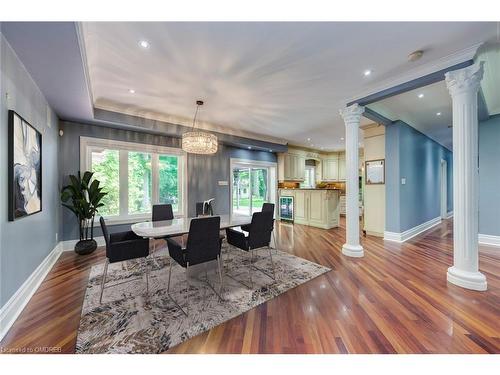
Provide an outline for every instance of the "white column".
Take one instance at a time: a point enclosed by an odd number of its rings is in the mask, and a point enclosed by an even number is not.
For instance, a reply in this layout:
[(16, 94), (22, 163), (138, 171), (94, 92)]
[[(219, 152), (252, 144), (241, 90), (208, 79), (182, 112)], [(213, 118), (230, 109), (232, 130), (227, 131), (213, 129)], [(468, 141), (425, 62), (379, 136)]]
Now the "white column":
[(458, 70), (446, 73), (445, 77), (447, 86), (452, 98), (453, 116), (453, 207), (454, 217), (453, 221), (454, 261), (453, 266), (448, 269), (447, 280), (452, 283), (464, 288), (483, 291), (487, 289), (487, 282), (485, 277), (478, 269), (478, 182), (479, 178), (478, 169), (478, 119), (477, 96), (483, 73), (483, 62)]
[(363, 257), (364, 252), (359, 240), (359, 161), (358, 138), (358, 131), (361, 118), (364, 108), (356, 104), (339, 111), (345, 122), (346, 132), (345, 138), (346, 150), (345, 154), (346, 160), (346, 242), (342, 248), (342, 254), (353, 257)]

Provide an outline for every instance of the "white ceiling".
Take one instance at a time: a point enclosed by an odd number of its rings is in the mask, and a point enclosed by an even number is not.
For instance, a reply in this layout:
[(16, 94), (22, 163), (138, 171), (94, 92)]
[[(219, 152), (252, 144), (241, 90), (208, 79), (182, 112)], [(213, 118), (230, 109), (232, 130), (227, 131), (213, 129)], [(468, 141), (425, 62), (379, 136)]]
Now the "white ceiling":
[[(452, 129), (448, 127), (452, 124), (452, 104), (451, 97), (447, 89), (444, 80), (416, 90), (409, 91), (368, 105), (368, 107), (392, 121), (401, 120), (428, 136), (449, 149), (452, 150)], [(417, 97), (420, 94), (424, 94), (422, 98)], [(441, 113), (438, 117), (437, 113)]]
[[(206, 103), (199, 115), (207, 127), (216, 126), (241, 135), (258, 134), (305, 146), (334, 150), (343, 148), (344, 126), (338, 112), (349, 100), (384, 83), (479, 43), (494, 38), (496, 30), (495, 23), (336, 23), (87, 23), (81, 24), (93, 100), (95, 107), (187, 124), (192, 119), (195, 99), (204, 99)], [(423, 59), (413, 63), (407, 62), (407, 54), (422, 48), (425, 52)], [(150, 49), (142, 49), (137, 44), (142, 38), (150, 42)], [(367, 68), (374, 71), (368, 78), (362, 74)], [(128, 92), (129, 88), (136, 90), (135, 95)]]

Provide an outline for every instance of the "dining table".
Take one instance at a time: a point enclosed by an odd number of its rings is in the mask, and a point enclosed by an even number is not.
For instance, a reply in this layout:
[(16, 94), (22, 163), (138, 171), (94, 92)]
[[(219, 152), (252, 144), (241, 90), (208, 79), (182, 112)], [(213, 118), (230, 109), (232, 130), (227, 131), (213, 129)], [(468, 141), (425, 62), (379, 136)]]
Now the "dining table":
[[(189, 233), (190, 223), (196, 217), (179, 217), (171, 220), (157, 221), (147, 221), (136, 223), (131, 226), (131, 230), (137, 235), (144, 238), (161, 238), (167, 236), (180, 236)], [(227, 228), (231, 228), (238, 227), (242, 225), (246, 225), (251, 223), (252, 217), (248, 216), (230, 215), (214, 215), (216, 216), (220, 216), (220, 229), (223, 230)], [(205, 216), (199, 216), (198, 218), (202, 218)]]

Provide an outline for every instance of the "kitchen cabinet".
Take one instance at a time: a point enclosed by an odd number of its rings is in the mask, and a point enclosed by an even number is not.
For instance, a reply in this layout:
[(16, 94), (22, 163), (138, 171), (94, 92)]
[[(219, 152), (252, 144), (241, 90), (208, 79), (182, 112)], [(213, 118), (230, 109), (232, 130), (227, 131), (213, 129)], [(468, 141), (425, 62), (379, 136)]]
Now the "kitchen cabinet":
[(327, 229), (339, 226), (340, 207), (339, 202), (339, 191), (331, 189), (279, 189), (279, 196), (294, 196), (294, 223), (312, 226)]
[(305, 157), (301, 155), (293, 153), (286, 153), (278, 155), (278, 179), (281, 181), (303, 181), (305, 177)]
[(339, 153), (338, 164), (338, 180), (341, 181), (345, 181), (346, 179), (346, 166), (345, 153), (341, 153), (340, 155)]
[(322, 159), (322, 180), (325, 181), (338, 181), (338, 176), (339, 168), (338, 159), (337, 155), (333, 156), (330, 156), (327, 158)]

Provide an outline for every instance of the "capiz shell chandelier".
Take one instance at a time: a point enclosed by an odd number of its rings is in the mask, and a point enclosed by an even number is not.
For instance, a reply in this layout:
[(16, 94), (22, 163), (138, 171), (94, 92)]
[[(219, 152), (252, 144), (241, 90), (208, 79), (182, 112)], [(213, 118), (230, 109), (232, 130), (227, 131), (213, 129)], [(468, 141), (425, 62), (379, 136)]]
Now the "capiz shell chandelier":
[(193, 126), (192, 130), (187, 132), (182, 135), (182, 148), (185, 152), (189, 153), (198, 154), (215, 154), (218, 149), (218, 141), (217, 137), (213, 134), (201, 131), (194, 131), (195, 124), (198, 111), (200, 106), (204, 104), (204, 102), (200, 100), (196, 101), (197, 106), (193, 121)]

